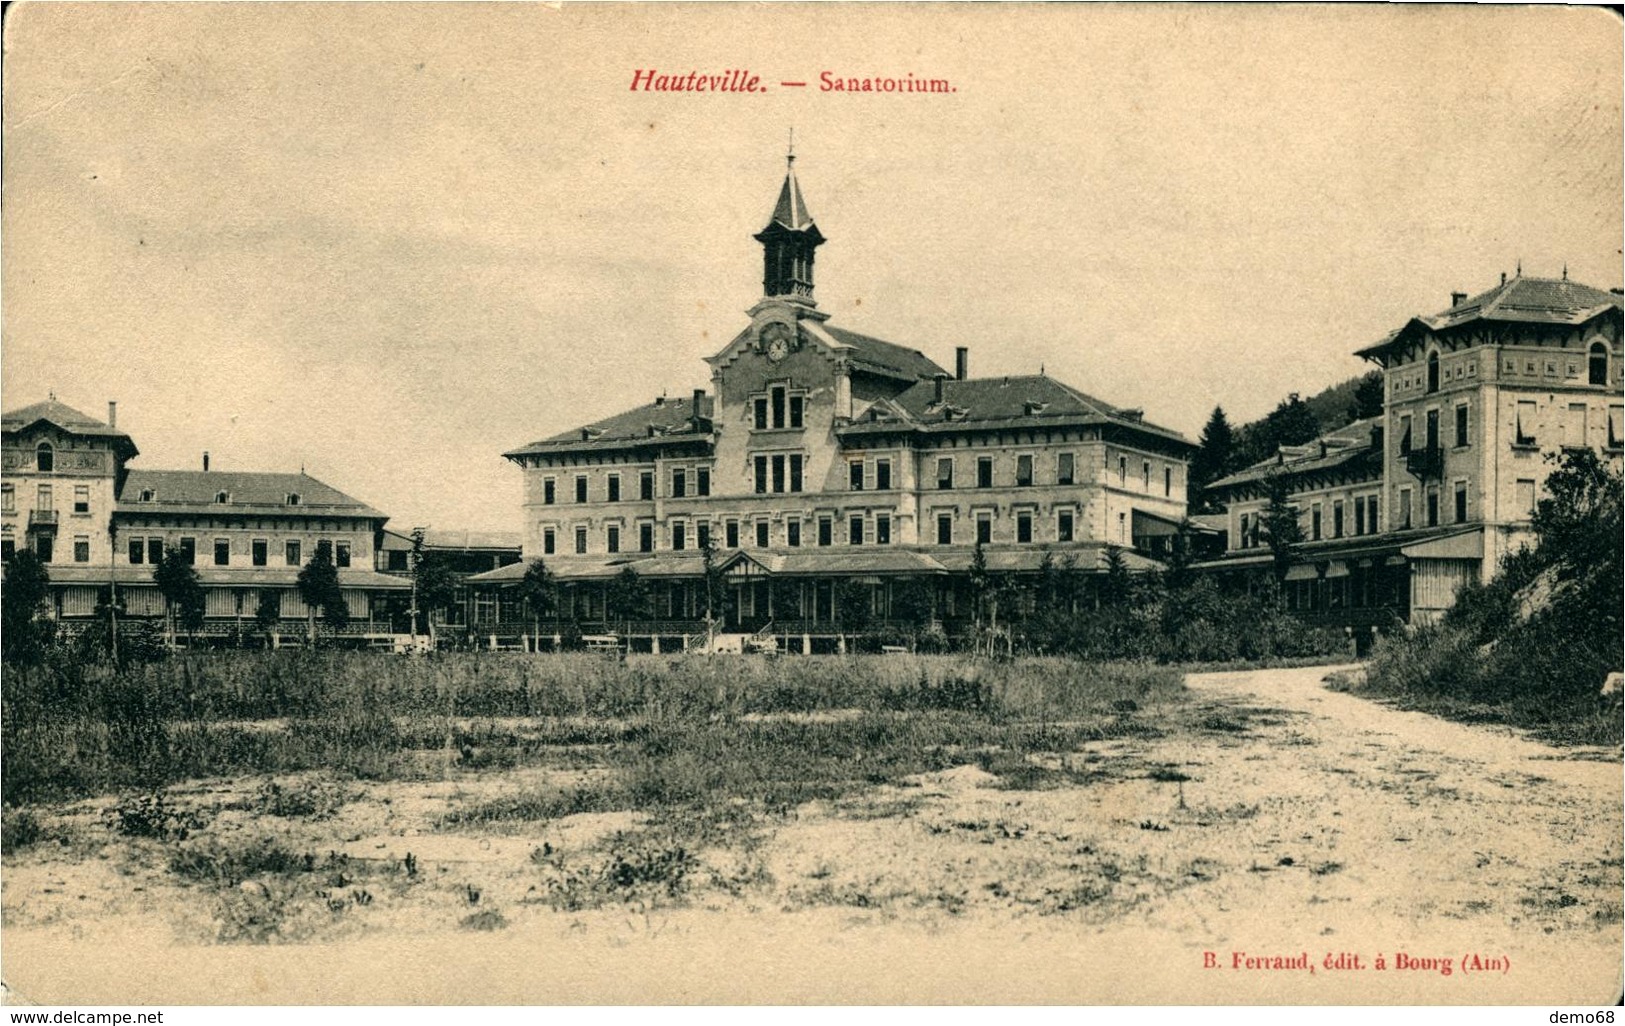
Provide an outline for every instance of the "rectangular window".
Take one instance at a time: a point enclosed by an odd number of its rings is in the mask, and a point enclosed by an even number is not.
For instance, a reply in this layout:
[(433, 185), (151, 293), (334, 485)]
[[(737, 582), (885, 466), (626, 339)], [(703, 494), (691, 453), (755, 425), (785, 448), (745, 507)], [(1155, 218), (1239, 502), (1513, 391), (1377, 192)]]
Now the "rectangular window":
[(1455, 523), (1465, 523), (1468, 518), (1468, 486), (1466, 481), (1460, 481), (1455, 483), (1454, 498)]
[(755, 398), (753, 405), (754, 413), (754, 427), (758, 430), (765, 430), (768, 425), (768, 403), (765, 397)]
[(1374, 534), (1380, 532), (1379, 505), (1379, 498), (1375, 494), (1367, 498), (1367, 520), (1370, 532)]
[(937, 489), (942, 490), (952, 489), (954, 480), (954, 462), (952, 458), (938, 458), (937, 463)]
[(1365, 500), (1357, 497), (1354, 501), (1354, 512), (1355, 516), (1354, 533), (1357, 536), (1363, 536), (1366, 532), (1366, 511)]
[(1611, 405), (1608, 411), (1608, 438), (1607, 445), (1609, 449), (1620, 449), (1625, 442), (1625, 434), (1622, 434), (1622, 415), (1625, 415), (1625, 407), (1617, 405)]
[(76, 486), (74, 492), (74, 502), (73, 513), (78, 514), (86, 514), (90, 512), (89, 486)]
[(976, 540), (978, 544), (991, 544), (991, 514), (979, 514), (976, 521)]
[(979, 457), (977, 463), (977, 488), (993, 488), (993, 457)]
[(753, 489), (756, 494), (766, 494), (769, 489), (769, 463), (767, 455), (756, 455), (753, 460)]
[(875, 522), (875, 545), (890, 545), (890, 528), (891, 522), (889, 514), (877, 514)]
[(1056, 484), (1061, 485), (1074, 485), (1075, 465), (1074, 454), (1069, 452), (1057, 454), (1057, 473)]
[(875, 461), (875, 490), (891, 490), (891, 460), (886, 458), (880, 458)]
[(639, 473), (639, 493), (641, 501), (651, 501), (654, 497), (654, 471), (644, 470)]
[(164, 550), (164, 541), (160, 538), (149, 538), (147, 548), (147, 559), (150, 564), (156, 565), (162, 562)]
[(1538, 444), (1538, 437), (1536, 431), (1536, 402), (1521, 400), (1517, 402), (1515, 426), (1514, 444), (1521, 446), (1534, 446)]
[(639, 525), (639, 551), (647, 553), (654, 551), (654, 526), (650, 523), (644, 523)]
[(695, 494), (701, 497), (710, 496), (710, 467), (698, 467), (695, 471)]
[(196, 557), (196, 539), (191, 537), (184, 537), (179, 540), (179, 548), (183, 561), (188, 565), (195, 565)]
[(803, 488), (803, 454), (792, 454), (789, 458), (789, 490), (793, 493), (800, 493)]
[(1413, 443), (1412, 432), (1412, 418), (1408, 413), (1400, 416), (1399, 451), (1401, 455), (1407, 454), (1411, 451)]
[(1426, 526), (1431, 527), (1437, 526), (1439, 522), (1439, 495), (1437, 487), (1429, 486), (1426, 492)]
[(789, 403), (789, 426), (794, 429), (798, 429), (804, 427), (804, 401), (803, 396), (790, 396)]
[(1142, 486), (1144, 490), (1149, 491), (1150, 487), (1150, 483), (1151, 465), (1149, 461), (1142, 461)]
[(1398, 513), (1399, 519), (1399, 529), (1403, 530), (1411, 528), (1413, 524), (1412, 507), (1412, 493), (1410, 488), (1402, 488), (1399, 492), (1399, 509)]
[(786, 390), (781, 386), (775, 386), (770, 391), (771, 420), (773, 428), (780, 429), (785, 428), (786, 418)]
[(820, 517), (818, 521), (818, 533), (817, 538), (819, 547), (829, 547), (832, 543), (832, 520), (828, 517)]
[(675, 551), (683, 551), (686, 547), (686, 525), (681, 522), (675, 522), (671, 526), (672, 549)]
[(1017, 487), (1030, 487), (1033, 482), (1033, 457), (1029, 454), (1022, 454), (1017, 457), (1016, 482)]
[(860, 516), (853, 516), (849, 518), (849, 544), (856, 546), (864, 544), (864, 519)]
[(351, 545), (347, 542), (336, 542), (334, 548), (334, 562), (336, 567), (341, 568), (347, 568), (351, 566)]
[(710, 546), (711, 538), (711, 524), (707, 521), (701, 521), (696, 526), (696, 542), (697, 548), (703, 550)]
[(953, 523), (951, 514), (942, 513), (937, 515), (937, 545), (951, 545), (953, 541)]
[(52, 487), (49, 485), (39, 485), (37, 491), (36, 508), (40, 510), (51, 510), (54, 508)]
[[(268, 565), (268, 542), (264, 539), (254, 539), (251, 544), (251, 565), (262, 567)], [(219, 547), (217, 540), (216, 551), (218, 560)]]
[(1165, 497), (1171, 497), (1172, 485), (1172, 468), (1164, 468), (1164, 493)]
[(90, 542), (88, 536), (76, 536), (73, 545), (73, 558), (76, 563), (88, 563), (90, 559)]
[(1440, 412), (1436, 409), (1426, 411), (1426, 444), (1429, 451), (1436, 450), (1440, 447)]
[(301, 564), (302, 558), (302, 549), (300, 541), (289, 541), (285, 543), (285, 565), (292, 566), (297, 566)]
[(1250, 515), (1246, 513), (1241, 513), (1239, 519), (1238, 544), (1236, 547), (1243, 548), (1247, 548), (1248, 546), (1250, 519)]
[(786, 544), (790, 547), (800, 547), (801, 541), (801, 525), (799, 519), (795, 518), (791, 518), (786, 521)]
[(865, 475), (863, 462), (859, 461), (849, 462), (849, 490), (854, 491), (860, 491), (864, 490)]
[(0, 487), (0, 511), (9, 512), (15, 512), (15, 493), (14, 486), (10, 484), (6, 484)]
[(674, 498), (685, 498), (687, 485), (686, 472), (683, 468), (673, 468), (671, 476), (671, 486), (670, 495)]
[(772, 457), (771, 466), (771, 472), (772, 492), (777, 493), (784, 493), (786, 485), (786, 460), (784, 455), (778, 454)]
[(1069, 542), (1073, 540), (1074, 534), (1074, 512), (1062, 510), (1057, 515), (1057, 540), (1063, 542)]
[(1124, 456), (1118, 456), (1117, 473), (1119, 486), (1126, 486), (1127, 458)]
[(1568, 404), (1563, 423), (1563, 446), (1570, 448), (1584, 448), (1587, 444), (1587, 418), (1588, 409), (1585, 404)]
[(606, 551), (610, 553), (618, 553), (620, 550), (620, 528), (615, 525), (608, 525), (606, 528)]
[(606, 485), (606, 499), (610, 502), (619, 502), (621, 497), (620, 488), (621, 481), (619, 473), (612, 473), (607, 476)]
[(1028, 512), (1019, 512), (1016, 517), (1017, 539), (1018, 543), (1032, 543), (1032, 514)]
[(552, 528), (544, 528), (542, 538), (544, 555), (554, 555), (556, 552), (556, 531)]
[(1339, 538), (1343, 537), (1344, 531), (1344, 515), (1345, 509), (1343, 500), (1337, 500), (1333, 502), (1333, 538)]
[(739, 547), (739, 525), (737, 520), (728, 520), (725, 524), (725, 547), (731, 549), (735, 549)]
[(0, 540), (0, 561), (9, 562), (15, 557), (16, 549), (16, 545), (15, 541), (12, 537), (8, 536)]
[(1470, 445), (1469, 432), (1469, 406), (1465, 404), (1455, 406), (1455, 447), (1464, 447)]
[(1532, 517), (1536, 511), (1536, 482), (1532, 479), (1517, 479), (1516, 484), (1516, 496), (1519, 510), (1526, 516)]
[(36, 536), (35, 547), (35, 555), (42, 563), (49, 563), (53, 562), (54, 542), (54, 535), (47, 533), (42, 533)]
[(760, 519), (755, 522), (756, 546), (759, 548), (768, 548), (770, 545), (770, 523), (765, 519)]
[(574, 480), (575, 502), (582, 505), (588, 501), (588, 479), (586, 475), (576, 475)]
[(584, 526), (577, 526), (574, 531), (575, 550), (576, 554), (585, 554), (587, 551), (587, 528)]
[(1320, 503), (1312, 503), (1311, 508), (1310, 531), (1310, 541), (1316, 541), (1321, 540), (1322, 536), (1322, 507)]
[(553, 477), (544, 478), (543, 485), (543, 503), (548, 506), (556, 503), (556, 481)]

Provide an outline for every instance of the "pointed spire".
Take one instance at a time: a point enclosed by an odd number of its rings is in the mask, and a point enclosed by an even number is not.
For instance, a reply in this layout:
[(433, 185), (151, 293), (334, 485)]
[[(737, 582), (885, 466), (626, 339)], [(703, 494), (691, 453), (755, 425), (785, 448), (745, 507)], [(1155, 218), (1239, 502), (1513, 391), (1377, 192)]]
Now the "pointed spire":
[(764, 295), (769, 296), (794, 297), (803, 303), (812, 304), (814, 250), (825, 241), (808, 211), (795, 174), (795, 154), (792, 128), (786, 155), (786, 174), (769, 224), (754, 237), (764, 245)]
[(812, 217), (808, 211), (795, 174), (794, 163), (793, 139), (787, 157), (787, 170), (785, 179), (772, 216), (772, 220), (792, 230), (801, 230), (812, 224)]

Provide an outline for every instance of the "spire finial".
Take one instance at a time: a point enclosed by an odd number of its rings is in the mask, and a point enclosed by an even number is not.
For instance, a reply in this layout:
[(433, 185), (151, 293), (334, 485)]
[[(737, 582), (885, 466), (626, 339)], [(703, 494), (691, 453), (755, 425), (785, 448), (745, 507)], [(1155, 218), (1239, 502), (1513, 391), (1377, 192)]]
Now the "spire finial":
[(1568, 279), (1567, 265), (1565, 260), (1563, 265), (1562, 276), (1562, 280), (1567, 281)]
[(1515, 277), (1521, 277), (1521, 257), (1517, 259), (1515, 273)]
[(792, 125), (789, 129), (789, 141), (787, 153), (787, 164), (792, 166), (795, 159), (794, 148), (794, 130)]

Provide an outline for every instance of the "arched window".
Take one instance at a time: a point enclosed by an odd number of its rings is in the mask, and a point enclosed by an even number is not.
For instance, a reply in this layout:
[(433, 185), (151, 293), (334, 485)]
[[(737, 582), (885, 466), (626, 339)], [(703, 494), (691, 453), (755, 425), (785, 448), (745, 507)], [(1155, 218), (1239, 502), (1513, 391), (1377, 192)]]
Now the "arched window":
[(1589, 383), (1595, 385), (1606, 385), (1608, 381), (1608, 353), (1605, 344), (1601, 342), (1596, 342), (1590, 347), (1589, 364)]
[(38, 472), (54, 472), (54, 449), (49, 443), (41, 442), (36, 448), (36, 464)]
[(1427, 393), (1433, 393), (1439, 391), (1439, 360), (1437, 352), (1430, 352), (1427, 359)]

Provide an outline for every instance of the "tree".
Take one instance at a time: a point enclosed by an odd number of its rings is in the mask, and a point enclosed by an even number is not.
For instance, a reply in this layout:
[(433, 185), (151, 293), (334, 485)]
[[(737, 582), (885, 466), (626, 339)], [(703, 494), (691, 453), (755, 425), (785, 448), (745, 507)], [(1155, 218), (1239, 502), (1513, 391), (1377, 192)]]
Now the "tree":
[(255, 625), (263, 634), (268, 645), (272, 633), (279, 626), (281, 618), (281, 605), (279, 593), (276, 589), (265, 588), (260, 590), (254, 616)]
[(647, 614), (648, 596), (647, 588), (634, 567), (628, 565), (611, 581), (606, 591), (606, 619), (625, 621), (644, 618)]
[(1382, 414), (1385, 406), (1385, 392), (1383, 375), (1380, 370), (1369, 373), (1358, 380), (1349, 408), (1348, 415), (1350, 421), (1376, 417)]
[(1105, 552), (1105, 578), (1103, 584), (1101, 597), (1104, 605), (1110, 608), (1117, 608), (1127, 604), (1131, 596), (1131, 582), (1127, 563), (1121, 547), (1114, 544), (1107, 544)]
[(1290, 502), (1289, 476), (1281, 473), (1271, 473), (1264, 481), (1268, 501), (1260, 517), (1260, 527), (1272, 554), (1274, 575), (1278, 584), (1284, 583), (1298, 546), (1303, 542), (1304, 536), (1298, 509)]
[(725, 583), (720, 565), (716, 557), (717, 549), (708, 530), (700, 548), (702, 559), (702, 580), (704, 591), (705, 617), (709, 630), (714, 620), (716, 607), (722, 594)]
[(173, 644), (177, 620), (190, 638), (191, 634), (203, 625), (205, 606), (204, 593), (198, 573), (180, 549), (171, 547), (153, 569), (152, 576), (165, 602), (165, 612), (170, 644)]
[[(419, 613), (425, 620), (432, 647), (437, 645), (434, 611), (450, 606), (456, 599), (461, 580), (441, 553), (424, 552), (424, 532), (419, 528), (413, 532), (412, 564), (413, 568), (414, 598)], [(413, 636), (417, 635), (419, 627), (415, 617), (412, 626)]]
[(49, 572), (32, 551), (24, 550), (16, 553), (6, 564), (3, 584), (0, 588), (0, 653), (8, 663), (34, 663), (42, 657), (51, 637), (50, 626), (40, 615), (49, 596)]
[(336, 630), (342, 628), (349, 621), (349, 610), (339, 583), (337, 569), (332, 559), (332, 544), (325, 539), (317, 543), (313, 556), (301, 570), (296, 581), (298, 589), (307, 606), (310, 642), (314, 645), (316, 638), (316, 610), (320, 609), (325, 622)]
[(1216, 512), (1206, 508), (1210, 501), (1202, 494), (1207, 485), (1229, 473), (1233, 466), (1235, 457), (1235, 436), (1222, 406), (1216, 406), (1201, 433), (1200, 446), (1191, 464), (1190, 477), (1190, 490), (1192, 494), (1192, 506), (1207, 512)]
[(558, 600), (556, 577), (541, 558), (537, 558), (529, 564), (519, 586), (521, 597), (532, 616), (535, 629), (532, 645), (533, 649), (539, 649), (540, 620), (544, 617), (556, 614)]

